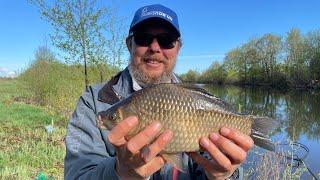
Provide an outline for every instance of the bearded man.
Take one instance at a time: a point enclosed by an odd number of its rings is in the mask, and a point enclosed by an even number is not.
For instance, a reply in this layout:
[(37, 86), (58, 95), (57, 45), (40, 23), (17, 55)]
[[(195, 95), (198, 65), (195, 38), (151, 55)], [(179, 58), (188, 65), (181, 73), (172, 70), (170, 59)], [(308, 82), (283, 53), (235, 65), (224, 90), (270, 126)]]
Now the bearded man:
[[(73, 114), (68, 124), (68, 131), (66, 139), (65, 179), (173, 179), (228, 179), (232, 174), (246, 158), (247, 152), (253, 147), (253, 140), (239, 131), (223, 127), (219, 133), (214, 133), (209, 137), (199, 139), (200, 144), (208, 158), (196, 153), (182, 154), (184, 166), (188, 168), (187, 172), (181, 173), (167, 163), (159, 154), (174, 136), (174, 132), (167, 130), (158, 136), (162, 125), (157, 122), (153, 123), (145, 128), (129, 140), (124, 138), (131, 129), (135, 128), (140, 121), (135, 117), (129, 117), (123, 120), (115, 127), (111, 131), (98, 129), (96, 125), (96, 116), (99, 112), (110, 108), (114, 103), (147, 86), (160, 83), (179, 83), (180, 81), (173, 71), (179, 51), (182, 45), (181, 40), (181, 35), (178, 23), (178, 17), (174, 11), (162, 5), (156, 4), (143, 7), (137, 10), (131, 24), (126, 42), (130, 57), (129, 66), (119, 73), (108, 82), (90, 87), (81, 97)], [(150, 147), (148, 152), (141, 150), (146, 146)]]

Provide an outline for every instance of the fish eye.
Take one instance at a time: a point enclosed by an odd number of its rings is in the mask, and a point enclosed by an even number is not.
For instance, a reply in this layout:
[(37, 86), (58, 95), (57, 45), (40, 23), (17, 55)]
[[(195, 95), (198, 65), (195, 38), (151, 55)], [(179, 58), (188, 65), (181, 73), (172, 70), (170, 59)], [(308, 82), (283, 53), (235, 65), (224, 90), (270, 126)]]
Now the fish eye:
[(112, 113), (111, 116), (110, 114), (108, 119), (111, 121), (115, 121), (117, 118), (117, 114), (116, 113)]

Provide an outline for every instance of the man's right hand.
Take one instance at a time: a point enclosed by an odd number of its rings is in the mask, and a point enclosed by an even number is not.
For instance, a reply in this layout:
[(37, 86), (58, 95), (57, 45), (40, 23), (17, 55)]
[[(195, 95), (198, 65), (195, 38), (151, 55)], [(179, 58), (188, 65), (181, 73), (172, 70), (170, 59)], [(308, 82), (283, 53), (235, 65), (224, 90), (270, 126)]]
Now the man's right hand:
[(110, 143), (114, 145), (116, 149), (116, 160), (117, 158), (116, 166), (116, 170), (121, 179), (146, 179), (161, 168), (165, 164), (165, 160), (161, 156), (157, 156), (164, 148), (170, 141), (173, 137), (172, 131), (168, 130), (164, 131), (158, 138), (157, 136), (161, 129), (161, 123), (155, 122), (146, 127), (137, 134), (128, 140), (125, 139), (125, 137), (129, 131), (135, 128), (138, 123), (138, 119), (135, 117), (128, 117), (120, 122), (117, 126), (114, 127), (108, 135), (108, 139)]

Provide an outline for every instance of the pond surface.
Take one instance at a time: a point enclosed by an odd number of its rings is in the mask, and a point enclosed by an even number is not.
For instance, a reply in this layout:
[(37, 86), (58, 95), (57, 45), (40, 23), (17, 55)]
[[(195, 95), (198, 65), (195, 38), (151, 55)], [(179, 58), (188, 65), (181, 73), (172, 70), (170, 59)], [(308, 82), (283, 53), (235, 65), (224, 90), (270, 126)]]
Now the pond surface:
[[(290, 151), (291, 160), (297, 157), (302, 159), (310, 170), (319, 177), (320, 169), (320, 92), (300, 91), (279, 92), (279, 91), (254, 88), (242, 88), (231, 86), (221, 86), (203, 85), (203, 87), (215, 95), (223, 99), (232, 105), (236, 111), (244, 113), (271, 117), (275, 119), (280, 123), (280, 127), (275, 132), (272, 139), (279, 144), (276, 151), (280, 151), (280, 149), (284, 152)], [(259, 153), (250, 153), (245, 168), (245, 170), (258, 168), (256, 163), (249, 163), (250, 160), (259, 159)], [(304, 179), (311, 179), (310, 174), (306, 169), (302, 177)], [(289, 142), (297, 142), (296, 144), (291, 146), (285, 144)], [(254, 150), (259, 152), (264, 151), (260, 148), (254, 148)], [(304, 165), (300, 162), (299, 168)], [(297, 166), (299, 162), (293, 161)], [(292, 167), (292, 171), (297, 170)], [(290, 159), (286, 162), (289, 163)], [(276, 162), (271, 163), (276, 164)]]

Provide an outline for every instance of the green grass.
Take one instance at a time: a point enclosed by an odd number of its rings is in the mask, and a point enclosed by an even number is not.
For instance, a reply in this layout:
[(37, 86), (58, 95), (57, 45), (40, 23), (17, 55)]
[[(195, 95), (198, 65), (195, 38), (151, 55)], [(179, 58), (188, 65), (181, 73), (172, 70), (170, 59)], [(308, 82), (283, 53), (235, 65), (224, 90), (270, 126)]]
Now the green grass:
[[(41, 107), (24, 103), (25, 101), (28, 102), (28, 92), (24, 92), (19, 87), (19, 83), (14, 80), (0, 80), (0, 155), (0, 179), (32, 179), (37, 176), (40, 172), (44, 172), (46, 176), (51, 176), (57, 179), (63, 179), (63, 163), (65, 152), (64, 137), (66, 133), (66, 120), (60, 117), (48, 114)], [(55, 131), (50, 134), (47, 133), (44, 127), (51, 123), (52, 119), (54, 122)]]

